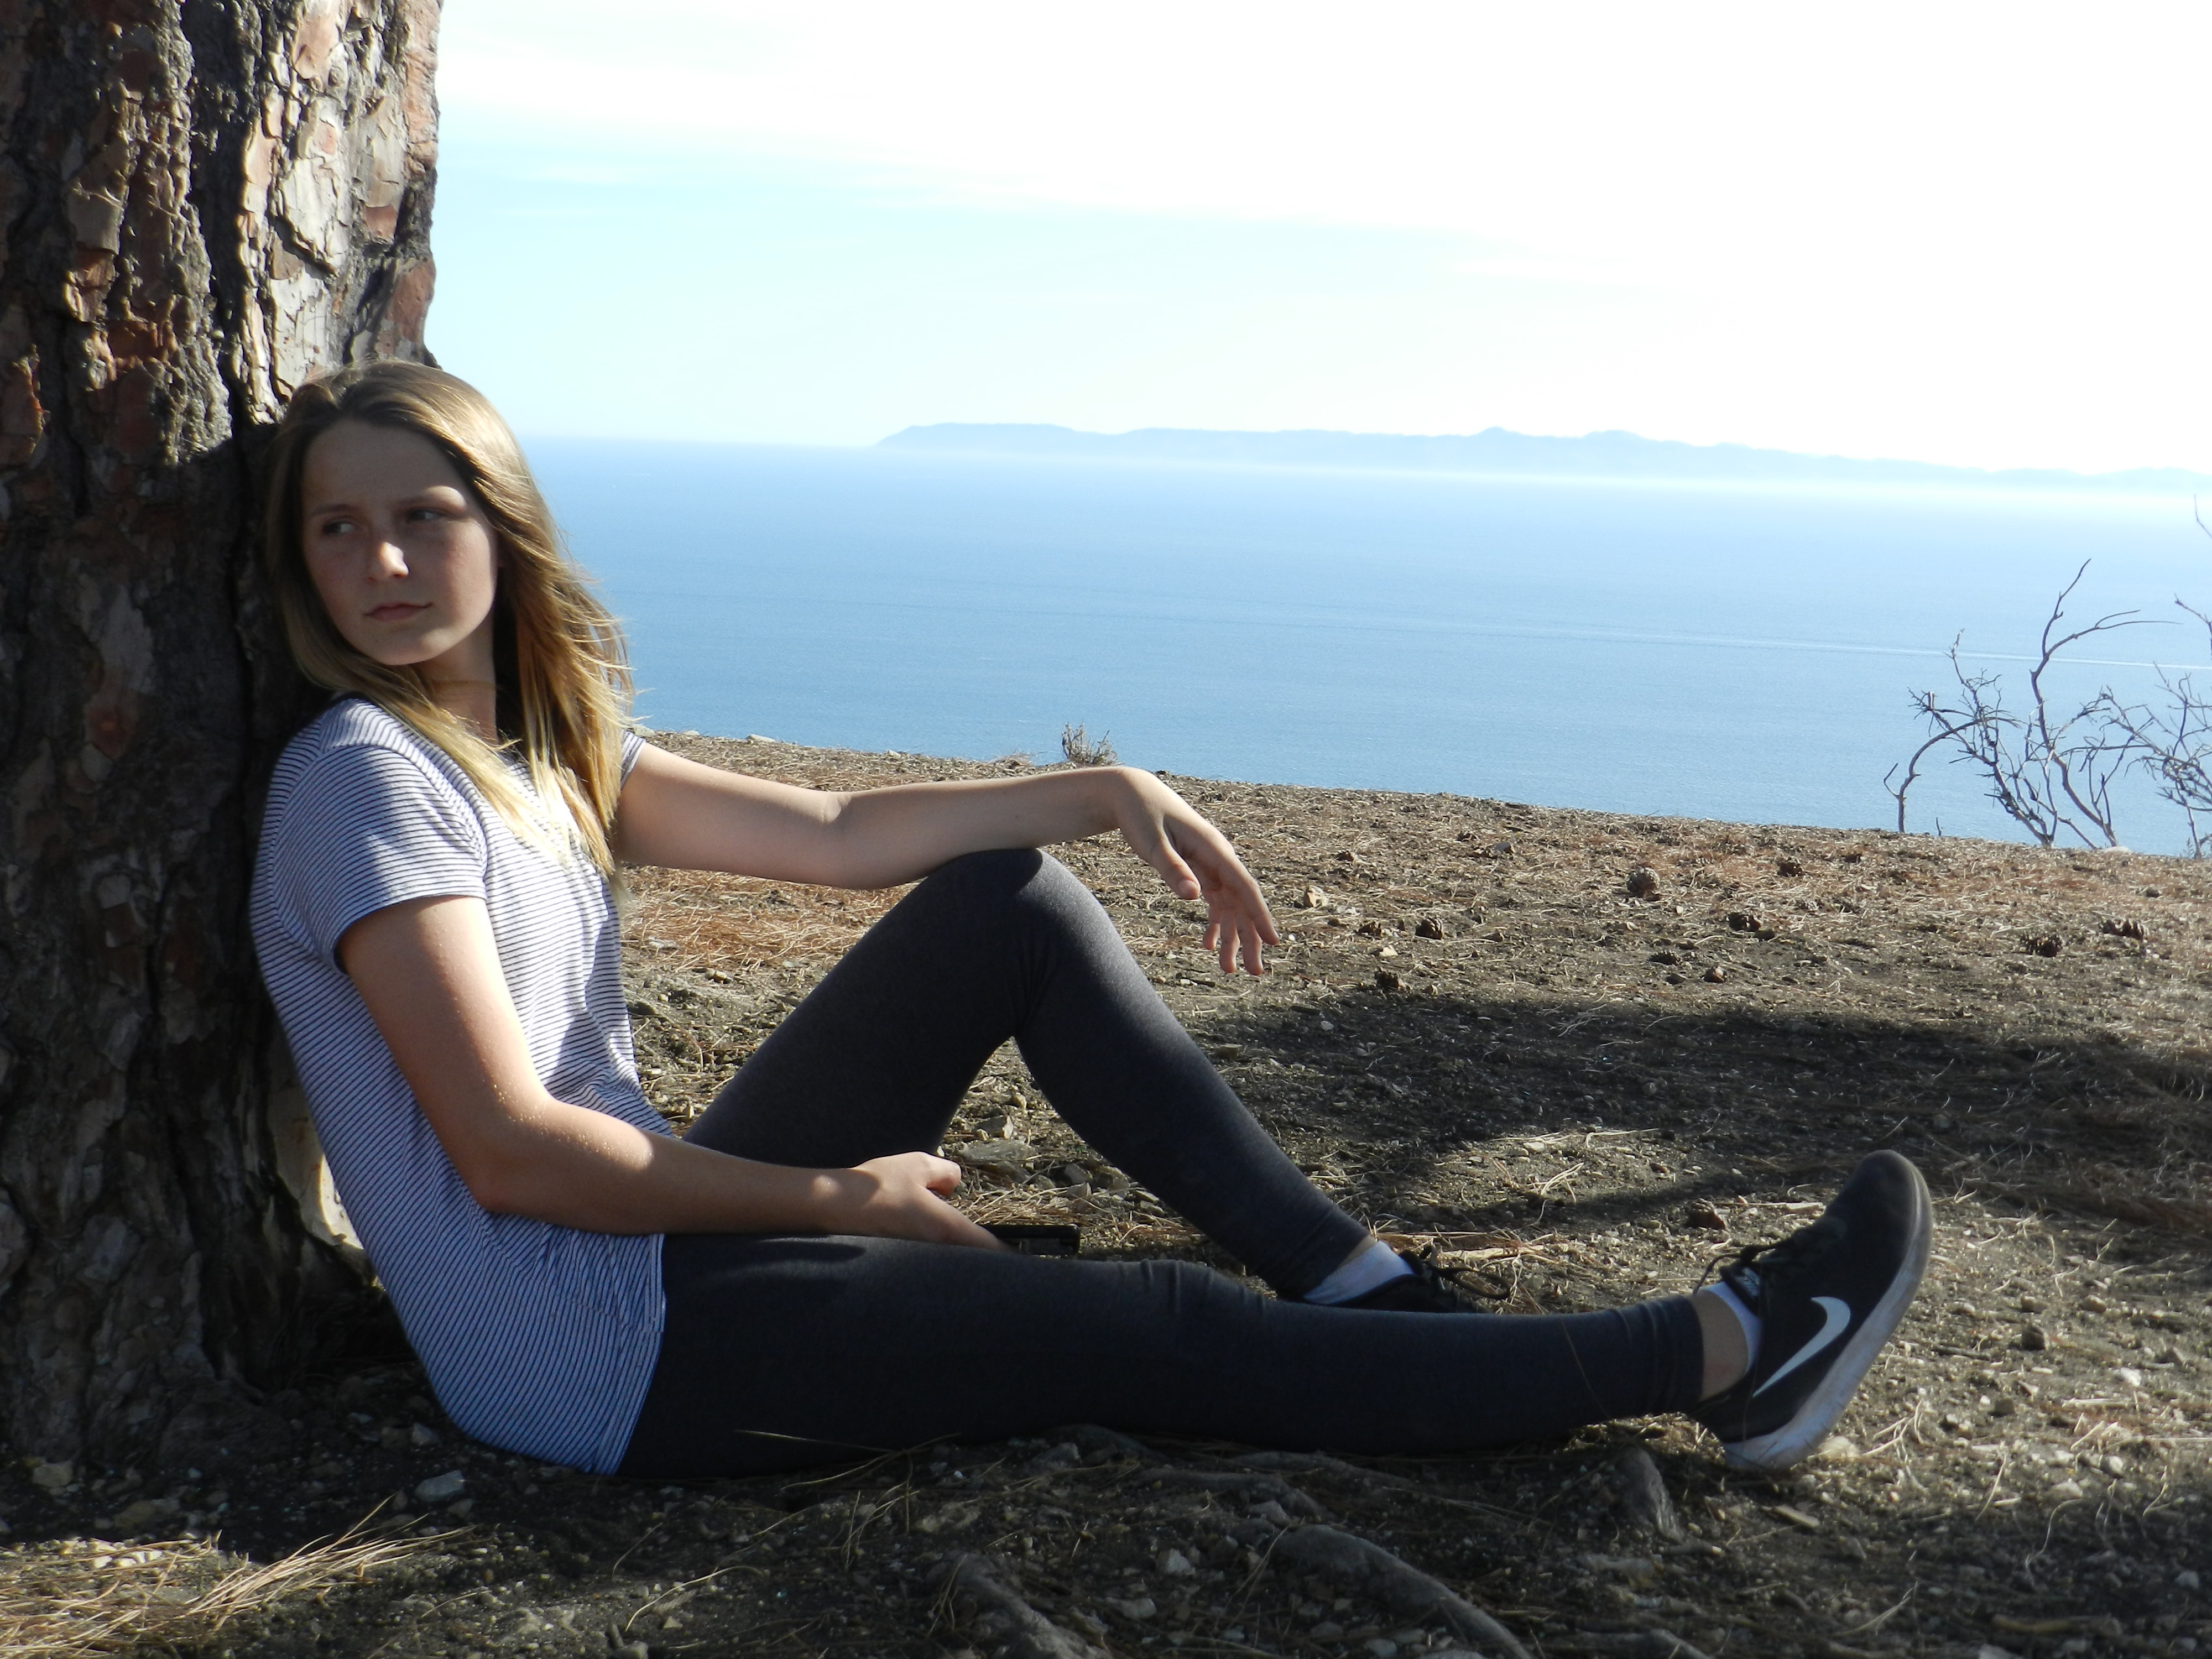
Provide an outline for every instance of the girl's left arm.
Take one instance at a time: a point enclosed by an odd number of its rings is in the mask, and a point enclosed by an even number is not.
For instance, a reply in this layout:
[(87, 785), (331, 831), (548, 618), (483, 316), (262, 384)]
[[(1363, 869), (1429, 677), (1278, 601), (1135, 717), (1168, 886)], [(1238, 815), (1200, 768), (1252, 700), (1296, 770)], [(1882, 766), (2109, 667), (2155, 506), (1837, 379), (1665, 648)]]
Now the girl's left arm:
[(1206, 947), (1218, 955), (1223, 971), (1262, 972), (1262, 947), (1279, 939), (1266, 900), (1224, 835), (1154, 775), (1133, 768), (1083, 768), (1017, 778), (927, 783), (851, 793), (817, 792), (708, 768), (647, 745), (632, 769), (619, 799), (615, 851), (628, 861), (861, 890), (911, 882), (967, 852), (1051, 845), (1116, 830), (1179, 897), (1207, 904)]

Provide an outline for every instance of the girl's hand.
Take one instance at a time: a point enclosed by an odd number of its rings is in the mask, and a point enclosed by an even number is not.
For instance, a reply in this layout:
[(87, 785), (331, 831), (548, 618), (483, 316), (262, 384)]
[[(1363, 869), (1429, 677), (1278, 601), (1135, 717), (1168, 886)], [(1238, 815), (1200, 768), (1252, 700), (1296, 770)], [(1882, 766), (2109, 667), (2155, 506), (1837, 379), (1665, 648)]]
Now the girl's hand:
[(1120, 816), (1120, 827), (1130, 848), (1160, 873), (1170, 890), (1186, 901), (1205, 900), (1208, 911), (1203, 945), (1217, 953), (1221, 970), (1231, 974), (1240, 964), (1254, 976), (1265, 972), (1262, 947), (1279, 943), (1275, 925), (1258, 885), (1221, 832), (1154, 775), (1133, 769), (1122, 769), (1121, 775), (1131, 788), (1131, 799)]
[(991, 1249), (1008, 1248), (944, 1200), (961, 1185), (962, 1173), (957, 1163), (916, 1151), (871, 1159), (850, 1170), (826, 1172), (834, 1191), (832, 1231), (866, 1236), (896, 1237)]

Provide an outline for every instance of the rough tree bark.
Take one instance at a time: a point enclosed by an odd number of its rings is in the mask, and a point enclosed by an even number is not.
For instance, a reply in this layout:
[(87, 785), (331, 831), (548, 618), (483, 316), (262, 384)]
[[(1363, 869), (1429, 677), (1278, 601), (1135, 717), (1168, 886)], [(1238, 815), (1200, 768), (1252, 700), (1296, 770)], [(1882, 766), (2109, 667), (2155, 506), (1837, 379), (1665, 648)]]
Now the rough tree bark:
[(432, 276), (427, 237), (436, 152), (432, 75), (438, 0), (0, 0), (0, 1429), (16, 1456), (74, 1464), (261, 1455), (283, 1425), (256, 1398), (301, 1364), (330, 1305), (359, 1283), (331, 1237), (249, 951), (244, 911), (260, 778), (306, 705), (252, 580), (251, 452), (290, 389), (315, 369), (370, 355), (419, 356)]

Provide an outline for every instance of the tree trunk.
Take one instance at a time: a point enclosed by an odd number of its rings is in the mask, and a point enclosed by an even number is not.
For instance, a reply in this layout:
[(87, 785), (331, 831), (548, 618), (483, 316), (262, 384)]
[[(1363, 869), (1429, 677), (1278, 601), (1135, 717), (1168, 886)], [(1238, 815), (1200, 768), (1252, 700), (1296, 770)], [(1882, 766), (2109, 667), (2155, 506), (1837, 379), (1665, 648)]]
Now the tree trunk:
[(309, 708), (253, 578), (253, 440), (313, 372), (364, 356), (422, 356), (435, 136), (432, 75), (438, 0), (0, 0), (0, 1429), (17, 1456), (76, 1464), (265, 1455), (281, 1416), (254, 1402), (295, 1373), (359, 1280), (315, 1204), (319, 1163), (303, 1132), (248, 944), (246, 902), (262, 784), (276, 749)]

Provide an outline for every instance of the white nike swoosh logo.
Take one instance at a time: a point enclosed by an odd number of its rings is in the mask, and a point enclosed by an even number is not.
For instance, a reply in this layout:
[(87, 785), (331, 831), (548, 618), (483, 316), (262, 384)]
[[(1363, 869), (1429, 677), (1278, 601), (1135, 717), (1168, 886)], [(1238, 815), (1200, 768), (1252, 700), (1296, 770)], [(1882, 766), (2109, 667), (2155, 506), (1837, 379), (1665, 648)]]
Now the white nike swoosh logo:
[(1824, 1310), (1825, 1324), (1819, 1333), (1753, 1392), (1755, 1398), (1825, 1350), (1840, 1337), (1852, 1317), (1849, 1305), (1837, 1297), (1818, 1297), (1812, 1299)]

